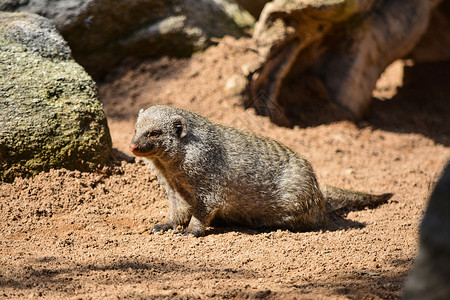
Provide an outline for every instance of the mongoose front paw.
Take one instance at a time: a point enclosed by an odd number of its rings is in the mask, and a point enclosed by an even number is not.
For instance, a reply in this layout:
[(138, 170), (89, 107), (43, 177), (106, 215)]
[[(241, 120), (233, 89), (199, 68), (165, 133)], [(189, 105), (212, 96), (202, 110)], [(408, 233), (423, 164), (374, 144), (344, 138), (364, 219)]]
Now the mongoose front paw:
[(205, 234), (204, 231), (199, 230), (195, 230), (191, 231), (187, 230), (183, 232), (182, 235), (185, 236), (194, 235), (192, 236), (198, 237), (203, 236)]
[(204, 236), (204, 232), (200, 231), (193, 231), (182, 230), (178, 231), (175, 231), (174, 234), (180, 234), (184, 236), (187, 236), (192, 235), (196, 237)]
[(152, 233), (164, 232), (168, 231), (168, 230), (173, 228), (173, 226), (171, 224), (167, 223), (162, 223), (154, 226), (151, 230)]

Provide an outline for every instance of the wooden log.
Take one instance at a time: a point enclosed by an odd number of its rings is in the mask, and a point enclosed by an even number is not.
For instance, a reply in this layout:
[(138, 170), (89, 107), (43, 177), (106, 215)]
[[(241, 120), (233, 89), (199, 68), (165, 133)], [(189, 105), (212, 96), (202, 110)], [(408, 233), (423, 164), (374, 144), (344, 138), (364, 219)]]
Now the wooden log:
[(245, 106), (254, 106), (259, 113), (270, 116), (274, 122), (284, 126), (303, 125), (311, 125), (343, 118), (358, 119), (362, 117), (367, 109), (371, 99), (371, 93), (381, 73), (393, 61), (410, 53), (426, 31), (433, 8), (438, 4), (441, 0), (405, 0), (391, 1), (369, 0), (345, 0), (323, 1), (301, 0), (276, 0), (266, 4), (256, 25), (254, 36), (263, 61), (257, 71), (249, 76), (248, 96), (245, 101)]

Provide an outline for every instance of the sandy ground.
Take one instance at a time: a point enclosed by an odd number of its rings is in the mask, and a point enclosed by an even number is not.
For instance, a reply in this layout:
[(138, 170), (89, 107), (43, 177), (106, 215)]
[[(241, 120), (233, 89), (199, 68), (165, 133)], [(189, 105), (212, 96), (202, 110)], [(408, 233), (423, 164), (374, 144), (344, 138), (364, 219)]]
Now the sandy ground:
[(404, 280), (413, 263), (417, 247), (418, 228), (430, 190), (450, 156), (450, 104), (450, 63), (415, 65), (407, 61), (397, 61), (380, 81), (374, 94), (375, 98), (366, 119), (356, 123), (341, 121), (313, 127), (288, 129), (276, 126), (265, 117), (255, 115), (252, 109), (244, 110), (239, 104), (239, 98), (224, 90), (227, 80), (258, 57), (246, 40), (226, 39), (217, 45), (188, 59), (162, 59), (138, 63), (130, 58), (98, 87), (107, 114), (116, 153), (130, 155), (128, 148), (138, 110), (154, 104), (166, 104), (190, 109), (221, 123), (260, 133), (279, 140), (307, 158), (314, 167), (320, 182), (375, 193), (393, 192), (395, 197), (379, 207), (351, 212), (332, 221), (329, 227), (314, 232), (293, 232), (281, 230), (265, 232), (233, 227), (210, 228), (206, 237), (181, 236), (170, 232), (154, 235), (149, 232), (155, 224), (164, 220), (167, 214), (168, 202), (155, 177), (138, 158), (135, 163), (122, 161), (114, 168), (106, 168), (102, 173), (82, 173), (77, 171), (53, 170), (30, 179), (16, 179), (12, 184), (0, 183), (0, 298), (65, 298), (70, 299), (155, 298), (188, 299), (192, 298), (343, 299), (391, 299), (400, 295)]

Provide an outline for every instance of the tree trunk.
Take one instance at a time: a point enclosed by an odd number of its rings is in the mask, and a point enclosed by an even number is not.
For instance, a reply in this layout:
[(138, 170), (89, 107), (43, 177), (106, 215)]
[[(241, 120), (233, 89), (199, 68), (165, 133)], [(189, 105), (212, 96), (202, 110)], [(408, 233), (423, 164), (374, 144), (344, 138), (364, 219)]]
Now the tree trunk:
[(303, 125), (312, 125), (343, 118), (358, 119), (362, 117), (368, 106), (377, 80), (382, 72), (391, 62), (406, 55), (411, 52), (426, 30), (432, 10), (440, 0), (399, 0), (395, 1), (365, 0), (337, 0), (331, 1), (293, 0), (275, 0), (266, 5), (256, 26), (254, 36), (258, 46), (259, 53), (264, 59), (257, 71), (249, 77), (249, 96), (245, 101), (246, 106), (254, 106), (259, 113), (270, 116), (274, 122), (284, 126)]

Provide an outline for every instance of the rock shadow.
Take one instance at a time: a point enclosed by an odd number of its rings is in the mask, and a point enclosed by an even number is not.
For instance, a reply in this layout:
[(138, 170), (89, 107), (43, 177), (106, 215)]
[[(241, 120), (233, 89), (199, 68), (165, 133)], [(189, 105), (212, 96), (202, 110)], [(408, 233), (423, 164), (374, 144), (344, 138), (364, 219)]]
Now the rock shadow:
[(368, 123), (375, 128), (401, 133), (418, 133), (430, 138), (436, 142), (446, 146), (450, 146), (450, 127), (449, 123), (450, 111), (450, 61), (430, 63), (423, 63), (404, 67), (404, 74), (403, 85), (397, 90), (397, 94), (392, 98), (388, 100), (382, 100), (374, 98), (369, 108), (366, 120), (360, 124), (363, 128)]

